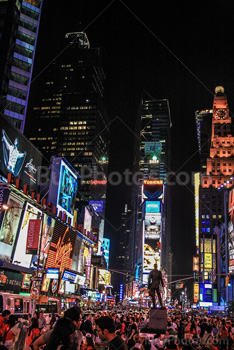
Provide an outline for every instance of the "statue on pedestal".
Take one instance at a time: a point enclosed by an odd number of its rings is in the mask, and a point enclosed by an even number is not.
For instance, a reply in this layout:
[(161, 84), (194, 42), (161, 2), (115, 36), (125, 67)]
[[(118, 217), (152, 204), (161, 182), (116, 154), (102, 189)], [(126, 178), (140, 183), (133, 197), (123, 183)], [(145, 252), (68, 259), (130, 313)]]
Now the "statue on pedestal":
[(161, 307), (163, 306), (160, 291), (160, 286), (161, 284), (162, 288), (164, 287), (163, 278), (162, 280), (162, 275), (161, 271), (158, 270), (157, 265), (158, 264), (154, 264), (154, 270), (151, 271), (149, 275), (148, 282), (148, 286), (149, 294), (152, 299), (153, 304), (153, 308), (156, 308), (155, 297), (155, 293), (156, 291), (157, 295)]

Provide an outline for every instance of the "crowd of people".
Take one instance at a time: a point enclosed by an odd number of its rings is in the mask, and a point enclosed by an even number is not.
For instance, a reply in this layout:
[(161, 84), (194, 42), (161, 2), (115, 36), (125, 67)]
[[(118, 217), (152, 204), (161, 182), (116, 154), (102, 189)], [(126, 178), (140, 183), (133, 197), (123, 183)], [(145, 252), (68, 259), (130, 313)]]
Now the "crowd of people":
[(149, 321), (147, 313), (133, 312), (125, 312), (101, 310), (91, 313), (82, 313), (80, 308), (74, 306), (64, 312), (63, 317), (56, 317), (53, 313), (48, 325), (42, 312), (31, 315), (26, 314), (20, 322), (16, 322), (15, 316), (10, 314), (9, 310), (5, 310), (0, 317), (0, 350), (38, 350), (42, 349), (47, 350), (140, 350), (189, 350), (193, 349), (202, 350), (234, 350), (234, 322), (229, 318), (221, 318), (208, 316), (194, 315), (187, 316), (180, 314), (172, 315), (168, 314), (167, 323), (167, 329), (162, 332), (150, 333), (148, 326)]

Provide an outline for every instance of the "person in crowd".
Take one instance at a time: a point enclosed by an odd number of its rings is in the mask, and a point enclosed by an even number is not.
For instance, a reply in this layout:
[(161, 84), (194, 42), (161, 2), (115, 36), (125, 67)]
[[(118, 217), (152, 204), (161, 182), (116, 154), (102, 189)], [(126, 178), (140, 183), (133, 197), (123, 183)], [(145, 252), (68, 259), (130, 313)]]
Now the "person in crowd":
[(129, 349), (134, 346), (135, 343), (134, 342), (133, 337), (134, 335), (137, 331), (137, 327), (135, 323), (135, 319), (134, 317), (130, 317), (129, 321), (131, 322), (129, 323), (130, 327), (128, 337), (128, 345)]
[(162, 349), (163, 347), (163, 340), (161, 340), (161, 335), (162, 334), (158, 333), (154, 336), (154, 338), (151, 343), (152, 344), (158, 349)]
[(102, 316), (98, 319), (96, 319), (96, 330), (100, 339), (104, 341), (107, 340), (109, 343), (109, 350), (117, 350), (115, 349), (122, 350), (127, 350), (128, 348), (126, 344), (122, 339), (121, 337), (116, 335), (115, 330), (115, 326), (112, 318), (108, 316)]
[(83, 326), (83, 330), (84, 330), (88, 333), (92, 334), (93, 332), (92, 318), (92, 314), (88, 314), (86, 317), (86, 319)]
[(92, 337), (90, 333), (87, 333), (83, 340), (83, 345), (82, 348), (81, 346), (82, 350), (91, 350), (95, 349), (95, 347)]
[(228, 334), (227, 338), (228, 340), (228, 350), (231, 350), (232, 348), (232, 346), (234, 342), (234, 337), (232, 331), (231, 322), (229, 319), (226, 323), (226, 326)]
[(45, 348), (47, 350), (75, 350), (77, 349), (77, 345), (75, 341), (75, 333), (76, 327), (74, 323), (70, 319), (63, 317), (57, 322), (50, 336), (48, 343)]
[(35, 310), (33, 317), (34, 318), (39, 319), (39, 313), (36, 311)]
[[(75, 306), (65, 311), (64, 315), (61, 319), (65, 318), (71, 319), (76, 328), (75, 335), (76, 350), (79, 350), (83, 336), (80, 330), (79, 330), (82, 320), (81, 311), (81, 309)], [(54, 329), (52, 329), (42, 335), (34, 341), (33, 345), (33, 349), (35, 350), (39, 350), (40, 347), (44, 345), (49, 343), (52, 333), (55, 328), (54, 326)], [(59, 319), (56, 323), (55, 327), (60, 320), (60, 319)]]
[(164, 349), (178, 349), (178, 347), (176, 337), (172, 336), (168, 336), (170, 337), (168, 338), (164, 345)]
[(14, 335), (13, 348), (13, 350), (24, 350), (26, 336), (27, 334), (27, 330), (30, 325), (29, 321), (28, 320), (28, 314), (25, 314), (22, 319), (22, 321), (18, 323), (13, 327), (12, 326), (11, 331)]
[(4, 331), (3, 342), (7, 349), (13, 348), (12, 347), (13, 342), (14, 338), (14, 335), (11, 330), (15, 325), (16, 323), (16, 317), (13, 315), (9, 315), (9, 320), (8, 318), (7, 322), (4, 327)]
[(212, 350), (213, 342), (212, 327), (211, 325), (207, 325), (205, 333), (202, 338), (203, 349), (206, 350)]
[(4, 310), (2, 313), (1, 317), (0, 315), (0, 340), (1, 342), (4, 335), (5, 330), (4, 329), (5, 322), (8, 320), (11, 313), (9, 310)]
[(50, 323), (50, 329), (52, 329), (56, 321), (56, 317), (53, 311), (51, 316)]
[(120, 320), (121, 319), (117, 316), (115, 319), (115, 325), (116, 331), (121, 331), (122, 326)]
[(222, 350), (226, 350), (228, 336), (228, 332), (226, 328), (225, 323), (222, 323), (222, 325), (218, 334), (219, 340), (219, 349)]
[(42, 329), (46, 327), (46, 320), (42, 311), (41, 313), (40, 311), (39, 316), (38, 322), (39, 330), (42, 331)]
[(27, 333), (26, 339), (25, 342), (26, 345), (31, 346), (34, 340), (35, 340), (38, 336), (39, 338), (40, 332), (38, 324), (38, 319), (34, 318), (32, 320), (31, 326), (28, 328)]

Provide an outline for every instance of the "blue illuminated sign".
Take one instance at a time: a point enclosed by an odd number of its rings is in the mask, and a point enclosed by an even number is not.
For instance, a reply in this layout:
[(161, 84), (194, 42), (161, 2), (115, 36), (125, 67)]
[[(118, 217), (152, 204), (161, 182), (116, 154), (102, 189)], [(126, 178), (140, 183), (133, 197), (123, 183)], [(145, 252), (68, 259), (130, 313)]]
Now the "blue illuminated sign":
[(63, 275), (62, 280), (68, 281), (74, 283), (75, 283), (77, 275), (77, 274), (71, 272), (66, 270), (65, 269)]
[(162, 212), (160, 210), (160, 201), (146, 201), (146, 213), (158, 213)]
[(89, 206), (93, 206), (92, 207), (94, 211), (95, 212), (103, 212), (103, 201), (98, 201), (93, 200), (89, 201)]
[(51, 268), (49, 268), (47, 269), (46, 278), (51, 279), (58, 279), (59, 277), (59, 269)]
[(119, 299), (122, 300), (123, 300), (123, 284), (120, 284), (120, 290)]

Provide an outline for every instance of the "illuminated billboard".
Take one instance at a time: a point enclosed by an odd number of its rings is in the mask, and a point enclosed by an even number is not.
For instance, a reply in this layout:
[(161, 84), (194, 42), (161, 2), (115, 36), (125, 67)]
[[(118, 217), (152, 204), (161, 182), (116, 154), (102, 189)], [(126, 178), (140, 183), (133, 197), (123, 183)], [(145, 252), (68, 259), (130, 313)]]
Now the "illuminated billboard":
[(100, 269), (98, 271), (98, 278), (99, 284), (106, 285), (110, 285), (111, 283), (111, 274), (108, 270)]
[(161, 154), (162, 150), (162, 143), (160, 142), (145, 142), (145, 154)]
[(73, 249), (75, 244), (76, 236), (76, 232), (57, 220), (54, 227), (54, 231), (50, 245), (50, 247), (46, 263), (46, 268), (59, 268), (60, 272), (64, 269), (70, 270), (72, 265), (72, 261)]
[(86, 234), (87, 232), (91, 232), (91, 230), (92, 216), (89, 211), (85, 206), (84, 222), (83, 225), (83, 229), (86, 230)]
[[(55, 224), (55, 219), (54, 219), (46, 214), (43, 214), (43, 225), (42, 232), (40, 236), (41, 241), (40, 260), (40, 267), (42, 268), (45, 266), (51, 242)], [(31, 266), (33, 268), (37, 268), (38, 255), (34, 255), (32, 259)]]
[(163, 194), (163, 189), (164, 185), (163, 184), (163, 180), (156, 180), (150, 179), (148, 180), (144, 180), (143, 188), (143, 192), (144, 198), (148, 198), (153, 200), (156, 199), (160, 198)]
[(145, 233), (145, 239), (152, 239), (159, 240), (161, 237), (161, 214), (147, 214), (146, 213), (144, 222), (145, 224), (145, 230), (144, 235)]
[(193, 298), (194, 303), (198, 303), (199, 301), (199, 285), (198, 283), (194, 283), (193, 288), (194, 289)]
[(28, 203), (27, 203), (26, 207), (24, 211), (24, 214), (21, 226), (19, 231), (18, 238), (13, 258), (13, 262), (25, 267), (30, 267), (32, 256), (31, 254), (26, 254), (26, 249), (27, 235), (29, 223), (30, 218), (31, 219), (36, 219), (40, 218), (41, 212), (40, 210)]
[(103, 200), (98, 201), (92, 200), (90, 201), (89, 202), (89, 206), (93, 206), (92, 207), (95, 213), (96, 212), (103, 212), (104, 204)]
[(78, 174), (67, 161), (63, 158), (54, 157), (52, 165), (50, 185), (49, 191), (48, 202), (52, 203), (52, 205), (57, 207), (58, 212), (62, 212), (72, 219), (73, 219), (73, 216), (78, 184)]
[(29, 189), (38, 190), (39, 182), (40, 180), (38, 176), (42, 161), (42, 155), (36, 147), (16, 128), (1, 114), (0, 123), (0, 132), (1, 136), (0, 147), (0, 174), (7, 178), (9, 172), (22, 181), (22, 184), (27, 184), (29, 187)]
[(229, 262), (229, 273), (233, 273), (234, 271), (234, 189), (232, 189), (229, 193), (229, 203), (228, 208), (229, 214), (228, 233), (228, 244)]
[(15, 242), (17, 238), (17, 234), (21, 216), (22, 212), (23, 204), (24, 202), (20, 200), (18, 196), (12, 193), (11, 193), (9, 197), (8, 198), (7, 203), (10, 208), (9, 209), (4, 211), (2, 223), (0, 233), (0, 258), (11, 258), (12, 253)]
[(145, 212), (149, 214), (154, 213), (161, 213), (160, 201), (146, 201), (145, 204)]

